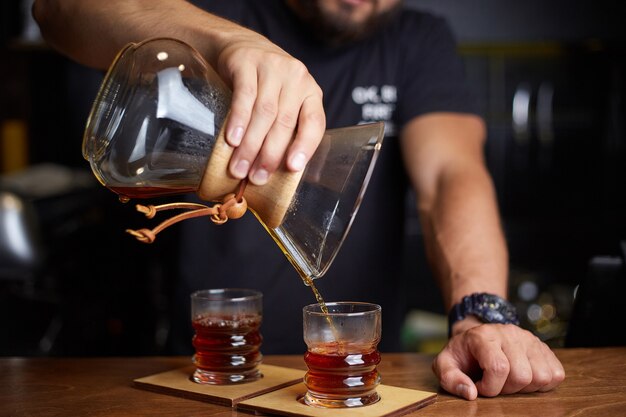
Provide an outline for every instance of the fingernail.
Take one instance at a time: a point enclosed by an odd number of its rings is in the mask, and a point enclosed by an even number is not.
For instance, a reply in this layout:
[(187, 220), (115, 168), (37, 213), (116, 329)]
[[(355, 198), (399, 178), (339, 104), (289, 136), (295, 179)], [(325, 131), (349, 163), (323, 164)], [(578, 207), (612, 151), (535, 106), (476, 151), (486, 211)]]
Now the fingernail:
[(237, 178), (241, 179), (245, 178), (248, 174), (250, 163), (246, 160), (241, 159), (237, 162), (234, 167), (233, 171), (233, 175)]
[(304, 153), (300, 152), (294, 155), (291, 160), (291, 168), (296, 171), (300, 171), (305, 168), (306, 156)]
[(233, 146), (239, 146), (243, 137), (243, 129), (241, 126), (237, 126), (229, 132), (228, 137), (229, 143)]
[(252, 175), (252, 182), (256, 185), (263, 185), (267, 183), (269, 177), (269, 173), (264, 169), (257, 169)]
[(457, 395), (464, 398), (469, 399), (469, 386), (468, 386), (464, 384), (458, 384), (456, 388)]

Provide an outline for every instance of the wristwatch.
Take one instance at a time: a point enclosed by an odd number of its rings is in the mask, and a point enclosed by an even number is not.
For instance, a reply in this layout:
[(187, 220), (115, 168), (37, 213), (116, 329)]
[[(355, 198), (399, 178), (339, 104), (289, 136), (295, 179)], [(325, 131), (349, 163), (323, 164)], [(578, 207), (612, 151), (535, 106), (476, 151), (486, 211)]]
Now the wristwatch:
[(449, 314), (449, 337), (452, 333), (452, 326), (458, 321), (462, 320), (469, 315), (473, 315), (485, 323), (489, 323), (512, 324), (519, 325), (519, 320), (514, 306), (506, 300), (496, 295), (485, 293), (474, 293), (463, 298), (460, 303), (453, 306)]

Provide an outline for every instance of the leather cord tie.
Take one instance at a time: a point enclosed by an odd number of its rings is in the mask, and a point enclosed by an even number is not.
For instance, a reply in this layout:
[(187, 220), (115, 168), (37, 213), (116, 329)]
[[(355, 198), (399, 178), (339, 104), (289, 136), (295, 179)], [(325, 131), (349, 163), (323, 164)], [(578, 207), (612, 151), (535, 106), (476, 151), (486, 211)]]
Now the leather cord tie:
[(174, 216), (164, 221), (151, 230), (146, 228), (135, 230), (126, 228), (126, 232), (130, 234), (143, 243), (153, 243), (157, 234), (172, 225), (187, 219), (205, 216), (209, 216), (211, 220), (216, 224), (223, 224), (229, 219), (236, 219), (242, 217), (245, 213), (247, 209), (247, 203), (243, 195), (248, 180), (242, 180), (239, 185), (237, 193), (230, 193), (223, 198), (222, 203), (217, 203), (212, 206), (207, 206), (202, 204), (178, 202), (154, 206), (150, 205), (145, 206), (138, 204), (136, 206), (137, 211), (144, 213), (147, 218), (152, 219), (159, 211), (177, 209), (185, 209), (189, 211)]

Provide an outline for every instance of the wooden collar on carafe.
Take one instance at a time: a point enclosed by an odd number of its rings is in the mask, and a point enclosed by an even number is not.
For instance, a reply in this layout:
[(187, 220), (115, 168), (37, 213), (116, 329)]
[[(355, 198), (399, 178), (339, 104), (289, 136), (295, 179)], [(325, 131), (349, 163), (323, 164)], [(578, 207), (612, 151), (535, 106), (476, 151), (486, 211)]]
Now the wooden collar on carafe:
[(187, 203), (181, 202), (158, 205), (136, 205), (137, 211), (144, 213), (147, 218), (151, 219), (160, 211), (175, 209), (186, 209), (187, 211), (172, 217), (164, 221), (154, 228), (150, 229), (145, 228), (137, 230), (127, 229), (126, 232), (130, 234), (143, 243), (152, 243), (156, 239), (156, 235), (168, 227), (181, 221), (192, 218), (207, 216), (216, 224), (223, 224), (229, 219), (236, 219), (242, 217), (245, 213), (247, 209), (247, 202), (243, 195), (247, 184), (247, 178), (240, 181), (237, 189), (235, 193), (230, 193), (223, 198), (222, 203), (217, 203), (211, 206), (195, 203)]

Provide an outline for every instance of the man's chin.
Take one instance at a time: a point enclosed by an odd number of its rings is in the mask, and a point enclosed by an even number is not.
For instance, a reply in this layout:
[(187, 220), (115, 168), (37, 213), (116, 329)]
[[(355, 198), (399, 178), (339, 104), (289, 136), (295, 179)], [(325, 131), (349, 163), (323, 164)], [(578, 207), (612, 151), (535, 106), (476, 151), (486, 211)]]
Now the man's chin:
[[(310, 29), (314, 37), (329, 46), (336, 47), (344, 46), (367, 39), (377, 32), (388, 23), (391, 18), (400, 8), (400, 3), (390, 10), (380, 13), (375, 10), (377, 2), (371, 2), (371, 0), (343, 0), (340, 10), (334, 12), (322, 10), (315, 1), (300, 1), (294, 11)], [(374, 8), (370, 13), (360, 18), (356, 14), (355, 7), (365, 7), (364, 3), (370, 3)]]

